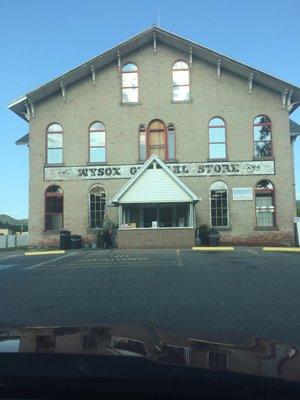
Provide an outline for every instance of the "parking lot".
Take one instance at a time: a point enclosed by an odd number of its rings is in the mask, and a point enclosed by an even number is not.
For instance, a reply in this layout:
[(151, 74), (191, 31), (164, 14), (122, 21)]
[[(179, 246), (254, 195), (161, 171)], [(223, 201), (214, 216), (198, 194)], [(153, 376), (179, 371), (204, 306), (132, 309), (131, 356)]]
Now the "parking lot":
[(84, 250), (57, 254), (30, 256), (0, 254), (0, 323), (2, 327), (13, 324), (30, 325), (98, 325), (105, 323), (126, 323), (159, 327), (170, 330), (193, 333), (200, 332), (216, 339), (241, 341), (247, 336), (265, 336), (271, 338), (277, 338), (296, 344), (300, 343), (300, 319), (299, 315), (300, 293), (300, 253), (290, 254), (264, 252), (261, 248), (241, 248), (232, 251), (220, 252), (209, 251), (203, 252), (188, 250)]

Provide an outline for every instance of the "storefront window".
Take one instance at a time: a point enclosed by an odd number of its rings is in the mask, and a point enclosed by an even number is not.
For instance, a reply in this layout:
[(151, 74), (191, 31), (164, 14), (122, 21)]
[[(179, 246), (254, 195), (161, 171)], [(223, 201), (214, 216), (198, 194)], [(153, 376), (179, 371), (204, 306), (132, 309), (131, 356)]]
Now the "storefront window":
[(60, 124), (57, 123), (53, 123), (48, 127), (47, 132), (47, 164), (61, 164), (63, 161), (63, 130)]
[(91, 188), (89, 194), (89, 216), (90, 228), (92, 229), (101, 228), (103, 225), (105, 211), (106, 203), (106, 192), (104, 188), (102, 186), (96, 185)]
[(271, 131), (272, 125), (271, 121), (269, 117), (265, 115), (259, 115), (254, 119), (254, 123), (253, 127), (254, 131), (254, 153), (255, 157), (271, 157), (272, 155)]
[(103, 123), (99, 122), (95, 122), (90, 126), (89, 133), (89, 148), (90, 146), (89, 155), (89, 161), (92, 162), (105, 162), (106, 158), (105, 135), (105, 127)]
[(160, 228), (175, 227), (184, 227), (189, 226), (189, 204), (184, 203), (182, 204), (137, 204), (123, 205), (123, 221), (126, 226), (148, 228), (156, 227)]
[(210, 196), (211, 226), (216, 227), (225, 227), (229, 226), (228, 203), (228, 187), (223, 181), (219, 181), (213, 183), (210, 188)]
[(226, 134), (225, 123), (223, 119), (219, 118), (214, 118), (209, 121), (209, 159), (226, 159)]
[(190, 100), (190, 89), (189, 72), (189, 68), (188, 64), (184, 61), (178, 61), (174, 63), (172, 70), (173, 93), (173, 101), (186, 101)]
[(45, 196), (45, 231), (58, 231), (62, 229), (63, 225), (63, 190), (58, 186), (54, 185), (49, 187), (46, 191)]
[(138, 69), (136, 65), (132, 63), (127, 63), (129, 64), (124, 65), (122, 69), (122, 102), (125, 103), (133, 103), (138, 102)]
[(256, 225), (259, 227), (271, 227), (275, 226), (275, 216), (274, 193), (274, 187), (272, 183), (268, 180), (262, 180), (257, 183), (255, 190), (256, 206)]

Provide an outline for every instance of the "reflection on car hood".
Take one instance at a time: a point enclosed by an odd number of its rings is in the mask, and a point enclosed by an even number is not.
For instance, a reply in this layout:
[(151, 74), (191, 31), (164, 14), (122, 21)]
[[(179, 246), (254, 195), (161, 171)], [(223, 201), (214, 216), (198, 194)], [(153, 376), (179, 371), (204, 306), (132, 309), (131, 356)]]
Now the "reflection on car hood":
[(145, 328), (139, 328), (120, 325), (116, 326), (80, 327), (30, 327), (0, 330), (0, 352), (18, 353), (52, 353), (101, 355), (143, 357), (156, 362), (221, 371), (227, 371), (300, 381), (300, 358), (298, 349), (294, 346), (277, 340), (258, 337), (250, 338), (243, 344), (224, 343), (210, 340), (199, 335), (195, 337), (181, 336), (168, 332), (151, 329), (151, 333)]

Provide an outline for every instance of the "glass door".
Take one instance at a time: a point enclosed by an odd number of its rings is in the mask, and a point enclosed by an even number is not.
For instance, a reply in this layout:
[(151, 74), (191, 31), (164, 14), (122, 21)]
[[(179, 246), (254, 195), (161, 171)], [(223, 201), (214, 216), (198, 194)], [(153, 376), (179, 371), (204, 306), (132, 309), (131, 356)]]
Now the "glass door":
[(156, 221), (158, 220), (158, 216), (157, 209), (158, 208), (149, 206), (150, 207), (144, 207), (143, 210), (143, 224), (144, 228), (147, 228), (152, 227), (152, 221)]

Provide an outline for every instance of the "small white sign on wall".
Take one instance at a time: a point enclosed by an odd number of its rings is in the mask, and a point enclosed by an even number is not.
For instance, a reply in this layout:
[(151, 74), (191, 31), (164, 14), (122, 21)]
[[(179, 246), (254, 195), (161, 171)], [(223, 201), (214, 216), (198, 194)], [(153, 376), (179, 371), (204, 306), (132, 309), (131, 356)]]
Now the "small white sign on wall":
[(253, 189), (250, 187), (239, 187), (237, 188), (233, 188), (232, 190), (233, 200), (253, 200)]

